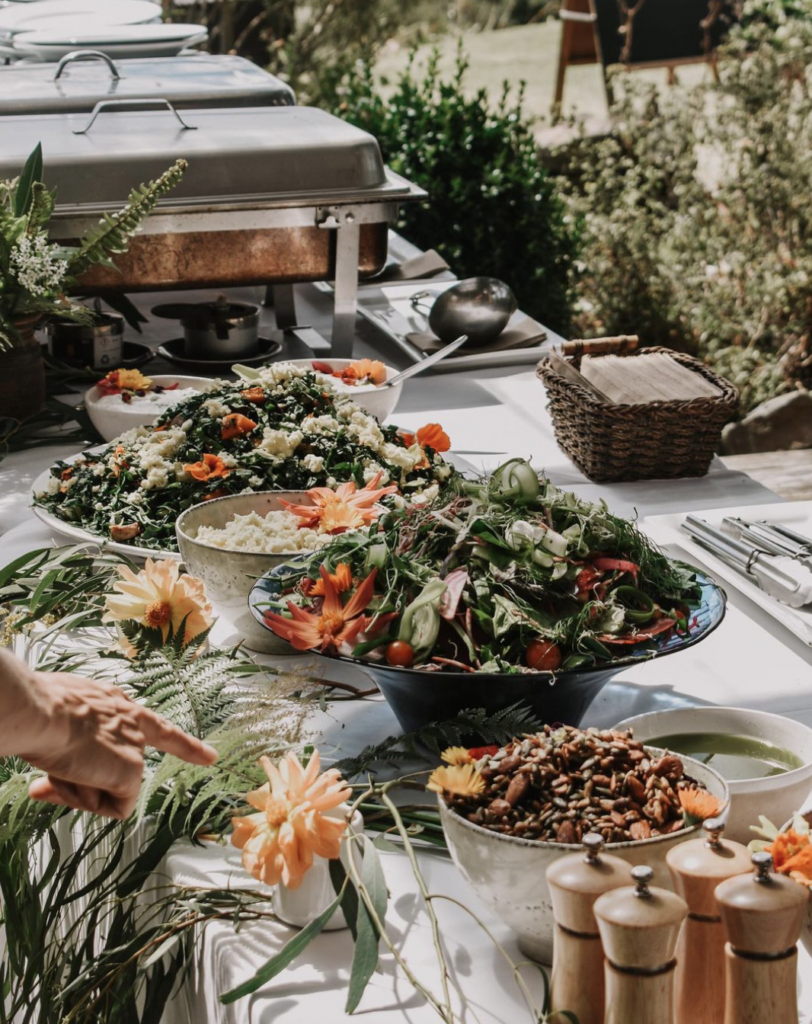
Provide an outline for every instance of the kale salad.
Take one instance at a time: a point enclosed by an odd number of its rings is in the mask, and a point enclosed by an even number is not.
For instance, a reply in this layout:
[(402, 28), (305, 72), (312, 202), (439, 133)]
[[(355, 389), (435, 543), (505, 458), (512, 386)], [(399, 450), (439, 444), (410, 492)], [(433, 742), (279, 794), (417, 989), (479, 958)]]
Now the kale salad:
[(430, 500), (454, 471), (437, 450), (446, 448), (448, 439), (439, 429), (417, 437), (400, 434), (395, 426), (383, 426), (351, 400), (340, 398), (323, 376), (301, 367), (279, 362), (252, 374), (251, 380), (215, 381), (210, 391), (197, 394), (166, 411), (152, 426), (132, 429), (101, 449), (83, 452), (76, 460), (54, 464), (45, 492), (38, 494), (34, 502), (63, 520), (106, 539), (170, 551), (176, 550), (175, 523), (182, 511), (199, 502), (223, 495), (266, 490), (303, 490), (353, 481), (359, 488), (377, 478), (381, 484), (396, 484), (399, 501)]

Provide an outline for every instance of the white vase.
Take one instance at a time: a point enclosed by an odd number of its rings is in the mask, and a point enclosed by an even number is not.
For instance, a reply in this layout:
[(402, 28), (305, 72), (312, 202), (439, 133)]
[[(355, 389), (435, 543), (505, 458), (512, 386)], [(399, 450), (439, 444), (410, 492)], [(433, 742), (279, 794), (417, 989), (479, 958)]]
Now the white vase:
[[(313, 865), (305, 873), (298, 889), (290, 889), (281, 881), (274, 889), (272, 900), (273, 911), (281, 921), (300, 928), (306, 926), (332, 903), (336, 896), (330, 875), (329, 860), (315, 855)], [(348, 842), (348, 834), (362, 834), (364, 826), (362, 814), (355, 811), (340, 842), (340, 860), (349, 872), (349, 856), (353, 855), (355, 864), (360, 870), (361, 856), (358, 842)], [(340, 906), (325, 924), (324, 930), (337, 930), (349, 927)], [(333, 810), (325, 813), (326, 817), (345, 818), (349, 810), (348, 805), (343, 804)]]

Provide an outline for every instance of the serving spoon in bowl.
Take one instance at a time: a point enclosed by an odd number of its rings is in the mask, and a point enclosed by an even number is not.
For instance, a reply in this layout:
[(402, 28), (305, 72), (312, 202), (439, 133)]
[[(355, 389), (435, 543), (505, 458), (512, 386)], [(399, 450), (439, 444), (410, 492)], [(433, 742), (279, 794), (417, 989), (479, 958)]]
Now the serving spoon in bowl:
[(406, 380), (423, 372), (457, 350), (468, 340), (468, 336), (463, 334), (442, 348), (413, 365), (400, 372), (377, 387), (381, 389), (390, 388)]

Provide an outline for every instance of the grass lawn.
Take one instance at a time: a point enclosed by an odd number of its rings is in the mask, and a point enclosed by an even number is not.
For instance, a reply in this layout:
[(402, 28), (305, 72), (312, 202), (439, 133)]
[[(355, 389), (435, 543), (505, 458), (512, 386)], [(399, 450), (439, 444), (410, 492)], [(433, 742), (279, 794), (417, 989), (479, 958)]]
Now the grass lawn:
[[(561, 25), (556, 18), (541, 24), (508, 28), (496, 31), (469, 31), (462, 34), (462, 43), (471, 63), (466, 82), (471, 93), (483, 86), (493, 98), (498, 97), (505, 79), (516, 87), (522, 81), (526, 81), (526, 110), (540, 120), (548, 117), (554, 93)], [(569, 68), (565, 80), (564, 113), (580, 116), (597, 132), (606, 122), (607, 112), (602, 74), (597, 64)], [(408, 49), (392, 41), (384, 50), (379, 59), (378, 70), (383, 78), (392, 78), (406, 66)], [(444, 71), (452, 72), (459, 35), (445, 35), (437, 43), (442, 55), (441, 66)], [(690, 65), (678, 70), (678, 82), (689, 84), (710, 78), (710, 72), (705, 65)], [(666, 89), (666, 69), (645, 69), (634, 74), (656, 82)], [(424, 63), (434, 44), (426, 44), (418, 49), (418, 63)], [(539, 135), (544, 136), (544, 126), (539, 124)]]

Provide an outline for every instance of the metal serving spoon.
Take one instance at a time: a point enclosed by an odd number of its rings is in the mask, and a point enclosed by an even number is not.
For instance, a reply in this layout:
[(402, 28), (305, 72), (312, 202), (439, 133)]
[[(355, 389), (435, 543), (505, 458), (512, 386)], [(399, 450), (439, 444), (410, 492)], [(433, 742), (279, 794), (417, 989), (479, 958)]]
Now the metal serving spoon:
[(380, 385), (378, 385), (378, 389), (384, 389), (389, 388), (421, 373), (457, 350), (468, 340), (468, 336), (463, 334), (447, 345), (426, 358), (402, 371)]
[[(483, 346), (494, 340), (501, 334), (517, 307), (517, 301), (510, 287), (498, 279), (487, 277), (473, 277), (459, 282), (437, 296), (428, 313), (429, 327), (440, 340), (448, 341), (464, 333), (473, 347)], [(419, 292), (411, 298), (412, 306), (419, 309), (419, 302), (431, 296), (432, 292)]]

